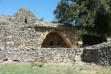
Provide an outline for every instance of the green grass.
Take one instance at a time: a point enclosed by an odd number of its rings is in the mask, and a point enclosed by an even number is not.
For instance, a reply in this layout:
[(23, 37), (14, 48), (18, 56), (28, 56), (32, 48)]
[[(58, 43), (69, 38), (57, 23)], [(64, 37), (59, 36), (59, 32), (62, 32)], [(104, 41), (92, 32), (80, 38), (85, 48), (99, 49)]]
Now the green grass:
[[(42, 67), (32, 68), (32, 65), (25, 65), (21, 64), (23, 65), (17, 64), (4, 64), (6, 65), (1, 65), (0, 68), (0, 74), (65, 74), (63, 73), (68, 74), (73, 74), (73, 71), (71, 69), (67, 68), (63, 70), (62, 69), (50, 66), (46, 66)], [(76, 74), (76, 73), (75, 72), (75, 74)]]
[(0, 74), (111, 74), (111, 67), (106, 68), (95, 66), (96, 67), (88, 66), (73, 66), (59, 65), (45, 65), (41, 67), (32, 68), (32, 64), (16, 64), (12, 63), (14, 64), (1, 64), (0, 67)]
[(106, 69), (111, 67), (109, 66), (103, 66), (103, 68), (107, 68)]

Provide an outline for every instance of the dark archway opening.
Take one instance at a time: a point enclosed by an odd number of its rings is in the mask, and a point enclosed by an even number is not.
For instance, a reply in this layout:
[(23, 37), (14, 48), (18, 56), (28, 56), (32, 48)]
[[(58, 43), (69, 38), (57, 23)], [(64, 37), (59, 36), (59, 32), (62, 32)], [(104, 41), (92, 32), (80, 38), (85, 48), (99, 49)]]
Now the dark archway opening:
[(50, 44), (51, 46), (55, 44), (54, 43), (53, 41), (50, 41)]
[(59, 34), (55, 32), (52, 32), (48, 34), (43, 42), (41, 46), (43, 48), (65, 48), (63, 47), (68, 48), (70, 47), (65, 41)]

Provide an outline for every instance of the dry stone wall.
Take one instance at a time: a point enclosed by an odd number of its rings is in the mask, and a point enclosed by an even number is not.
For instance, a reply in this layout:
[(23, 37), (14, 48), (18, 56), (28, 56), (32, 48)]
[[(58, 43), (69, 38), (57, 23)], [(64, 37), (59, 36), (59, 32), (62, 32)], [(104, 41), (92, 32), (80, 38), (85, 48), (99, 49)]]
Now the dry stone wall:
[(66, 63), (75, 64), (79, 65), (84, 64), (83, 62), (93, 63), (103, 65), (111, 65), (111, 43), (103, 43), (101, 44), (85, 48), (76, 48), (78, 49), (70, 48), (1, 48), (0, 51), (0, 62), (9, 61), (27, 62), (35, 61), (45, 63)]
[[(77, 35), (70, 30), (60, 30), (62, 29), (58, 30), (60, 29), (48, 28), (42, 28), (36, 27), (36, 29), (33, 27), (22, 27), (20, 28), (15, 30), (14, 29), (12, 33), (12, 31), (8, 31), (11, 32), (7, 34), (9, 35), (7, 35), (5, 40), (6, 40), (7, 49), (9, 47), (21, 48), (25, 48), (23, 47), (28, 48), (35, 48), (33, 47), (37, 48), (41, 48), (41, 46), (43, 42), (47, 36), (47, 35), (53, 31), (58, 33), (62, 35), (66, 41), (65, 43), (67, 43), (71, 46), (69, 47), (72, 47), (76, 45), (76, 37), (75, 36)], [(11, 45), (7, 43), (12, 43), (12, 45)]]
[(18, 49), (17, 48), (11, 49), (12, 48), (8, 49), (0, 50), (0, 60), (1, 62), (6, 61), (12, 61), (25, 62), (29, 62), (33, 61), (45, 63), (66, 63), (73, 64), (77, 62), (81, 62), (81, 58), (80, 60), (75, 60), (77, 59), (78, 56), (78, 59), (80, 59), (79, 58), (82, 53), (82, 49), (78, 49), (77, 51), (77, 49), (67, 48), (35, 48), (37, 49), (33, 48), (29, 48), (31, 49), (26, 48)]
[(85, 62), (94, 63), (102, 65), (111, 65), (111, 43), (109, 42), (105, 43), (103, 43), (93, 46), (89, 46), (91, 47), (84, 48), (83, 54), (81, 55), (81, 59)]

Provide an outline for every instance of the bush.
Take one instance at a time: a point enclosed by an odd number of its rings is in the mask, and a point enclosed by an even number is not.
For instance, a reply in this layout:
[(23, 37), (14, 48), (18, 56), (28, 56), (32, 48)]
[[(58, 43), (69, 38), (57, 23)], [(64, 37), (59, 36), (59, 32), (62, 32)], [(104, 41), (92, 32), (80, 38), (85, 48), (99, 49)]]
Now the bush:
[(84, 69), (82, 67), (78, 70), (82, 71)]
[(43, 67), (43, 64), (39, 64), (33, 61), (31, 64), (32, 67), (36, 67), (35, 66), (39, 67)]
[(77, 35), (78, 39), (76, 40), (81, 41), (82, 41), (82, 37), (84, 34), (88, 34), (87, 31), (83, 30), (77, 30)]

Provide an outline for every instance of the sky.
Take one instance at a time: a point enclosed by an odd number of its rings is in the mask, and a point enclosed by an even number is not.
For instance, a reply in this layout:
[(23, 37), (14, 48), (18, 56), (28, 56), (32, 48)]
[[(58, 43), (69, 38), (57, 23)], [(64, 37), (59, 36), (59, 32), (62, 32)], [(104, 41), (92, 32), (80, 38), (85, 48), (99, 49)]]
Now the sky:
[(44, 21), (48, 21), (49, 22), (53, 21), (54, 17), (53, 11), (56, 9), (57, 3), (59, 0), (0, 0), (0, 14), (11, 15), (15, 14), (19, 8), (27, 8), (35, 14), (35, 15), (38, 19), (43, 18), (44, 18)]

